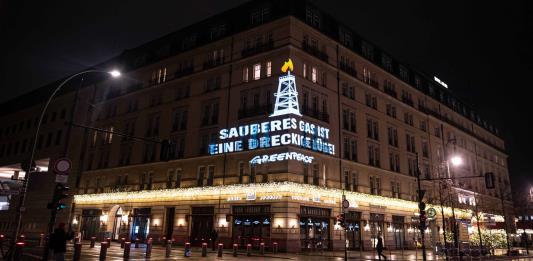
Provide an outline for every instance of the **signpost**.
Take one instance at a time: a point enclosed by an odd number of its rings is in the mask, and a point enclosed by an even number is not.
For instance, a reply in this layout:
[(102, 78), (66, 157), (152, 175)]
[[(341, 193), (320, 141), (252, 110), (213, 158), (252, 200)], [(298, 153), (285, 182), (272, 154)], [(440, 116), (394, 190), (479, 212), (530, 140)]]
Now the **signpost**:
[(68, 175), (71, 168), (72, 164), (71, 160), (67, 158), (58, 158), (53, 164), (53, 172), (57, 174), (56, 175), (55, 182), (58, 183), (66, 184), (68, 180)]

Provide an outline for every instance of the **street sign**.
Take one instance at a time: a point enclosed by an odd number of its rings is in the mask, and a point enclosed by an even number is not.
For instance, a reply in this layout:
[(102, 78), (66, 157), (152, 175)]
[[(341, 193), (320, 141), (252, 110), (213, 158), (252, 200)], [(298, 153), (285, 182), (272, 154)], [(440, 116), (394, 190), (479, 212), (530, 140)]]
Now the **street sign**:
[(53, 171), (57, 174), (68, 174), (69, 170), (70, 171), (72, 164), (71, 160), (67, 158), (60, 158), (56, 160), (53, 165)]
[(436, 210), (433, 208), (429, 208), (426, 212), (429, 218), (434, 218), (436, 215)]
[(348, 200), (344, 199), (342, 203), (343, 208), (349, 208), (350, 205)]
[(68, 180), (68, 175), (58, 174), (56, 174), (55, 182), (57, 183), (61, 183), (66, 184)]

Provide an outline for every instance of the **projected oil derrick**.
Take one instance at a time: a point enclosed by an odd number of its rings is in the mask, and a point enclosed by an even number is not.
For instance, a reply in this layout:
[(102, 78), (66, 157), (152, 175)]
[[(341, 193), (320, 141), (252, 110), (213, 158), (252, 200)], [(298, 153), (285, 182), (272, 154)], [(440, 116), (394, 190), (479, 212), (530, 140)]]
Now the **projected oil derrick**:
[(275, 93), (276, 101), (274, 111), (269, 117), (272, 117), (289, 114), (293, 114), (301, 116), (299, 109), (298, 96), (295, 83), (295, 76), (290, 74), (291, 71), (293, 71), (293, 64), (291, 59), (287, 60), (280, 70), (288, 75), (280, 76), (278, 86), (277, 93)]

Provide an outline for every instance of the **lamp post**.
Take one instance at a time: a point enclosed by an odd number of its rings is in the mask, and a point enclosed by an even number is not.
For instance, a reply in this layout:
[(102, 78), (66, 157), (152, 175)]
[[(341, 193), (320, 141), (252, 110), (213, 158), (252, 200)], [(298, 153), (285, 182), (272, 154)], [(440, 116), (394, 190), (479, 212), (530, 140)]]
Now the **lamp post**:
[[(28, 184), (29, 177), (31, 172), (36, 150), (39, 134), (42, 122), (45, 114), (51, 102), (56, 95), (62, 88), (65, 84), (74, 78), (80, 75), (90, 73), (107, 73), (115, 78), (121, 75), (119, 71), (115, 70), (109, 72), (98, 70), (92, 70), (87, 70), (71, 75), (58, 85), (58, 86), (52, 93), (45, 104), (39, 118), (35, 133), (31, 151), (28, 165), (26, 169), (26, 173), (24, 178), (22, 182), (22, 187), (19, 199), (19, 203), (17, 207), (17, 217), (16, 226), (15, 230), (13, 234), (13, 241), (11, 245), (10, 252), (13, 253), (14, 247), (15, 244), (20, 232), (22, 219), (22, 214), (24, 211), (24, 207), (26, 196)], [(44, 252), (48, 252), (48, 247), (46, 247)], [(10, 257), (12, 258), (15, 257), (11, 254)], [(53, 217), (55, 220), (55, 216), (53, 212)]]

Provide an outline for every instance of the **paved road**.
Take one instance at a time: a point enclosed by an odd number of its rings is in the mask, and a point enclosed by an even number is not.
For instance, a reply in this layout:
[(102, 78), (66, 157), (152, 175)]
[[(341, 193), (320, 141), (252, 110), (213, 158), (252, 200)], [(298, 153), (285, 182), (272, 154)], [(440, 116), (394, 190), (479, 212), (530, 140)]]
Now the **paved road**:
[[(192, 257), (184, 257), (183, 247), (173, 247), (171, 257), (165, 259), (165, 249), (160, 246), (154, 246), (150, 260), (240, 260), (289, 260), (294, 261), (307, 260), (312, 261), (327, 260), (343, 260), (344, 252), (319, 252), (300, 254), (274, 253), (265, 253), (265, 255), (261, 255), (257, 252), (253, 252), (251, 256), (247, 256), (244, 251), (240, 252), (237, 257), (233, 256), (231, 250), (225, 250), (221, 258), (217, 257), (217, 253), (213, 251), (208, 251), (207, 257), (201, 257), (201, 249), (197, 248), (193, 248)], [(420, 251), (386, 251), (387, 260), (421, 260)], [(82, 249), (82, 255), (81, 260), (99, 260), (100, 245), (90, 249), (88, 242), (84, 242)], [(375, 252), (365, 251), (361, 253), (358, 251), (349, 251), (349, 260), (378, 260)], [(123, 260), (123, 249), (120, 248), (120, 244), (114, 242), (107, 251), (107, 260)], [(148, 260), (145, 257), (145, 249), (143, 245), (138, 249), (132, 247), (130, 256), (130, 260)], [(30, 248), (25, 251), (25, 256), (24, 260), (35, 260), (40, 259), (41, 248)], [(518, 260), (518, 256), (513, 258), (503, 256), (498, 257), (484, 258), (482, 260)], [(69, 245), (65, 260), (72, 260), (72, 253), (73, 247)], [(436, 256), (429, 252), (427, 260), (443, 260), (444, 258)], [(519, 260), (533, 260), (533, 257), (530, 258), (522, 257)], [(478, 259), (463, 258), (463, 260), (480, 260)]]

